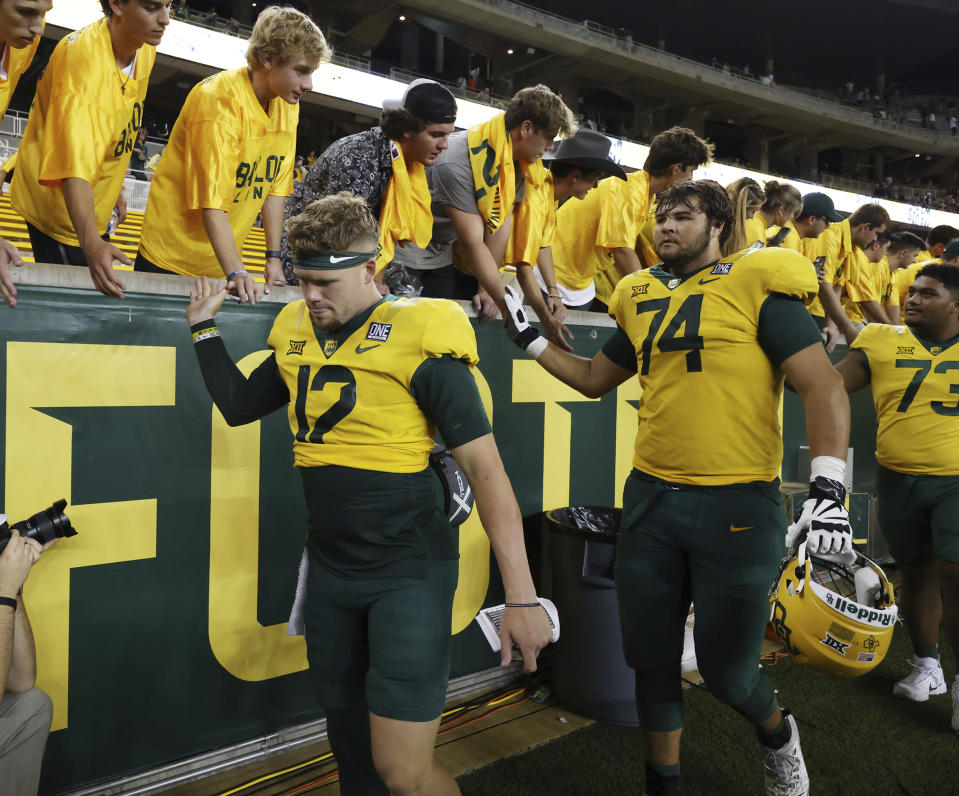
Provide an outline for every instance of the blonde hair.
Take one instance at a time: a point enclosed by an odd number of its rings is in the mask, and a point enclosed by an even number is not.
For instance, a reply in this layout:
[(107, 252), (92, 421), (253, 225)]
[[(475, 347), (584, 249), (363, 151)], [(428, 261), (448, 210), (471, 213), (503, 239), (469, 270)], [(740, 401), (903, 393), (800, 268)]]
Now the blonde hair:
[(302, 53), (309, 62), (319, 63), (329, 60), (332, 52), (318, 26), (306, 15), (291, 7), (270, 6), (261, 12), (253, 28), (249, 41), (246, 55), (248, 63), (252, 66), (263, 64), (266, 54), (272, 55), (275, 63), (281, 65), (290, 63)]
[(747, 177), (743, 177), (729, 184), (726, 189), (733, 207), (733, 215), (732, 232), (723, 245), (721, 253), (724, 257), (728, 256), (745, 248), (747, 244), (746, 223), (761, 207), (766, 200), (765, 192), (756, 181)]
[(548, 137), (568, 137), (574, 134), (577, 128), (573, 114), (560, 97), (543, 84), (519, 90), (510, 101), (505, 112), (505, 123), (508, 130), (518, 127), (525, 121), (529, 120), (537, 132), (543, 130)]
[(773, 215), (779, 207), (783, 208), (787, 215), (786, 221), (795, 220), (802, 209), (803, 199), (798, 189), (788, 183), (780, 183), (774, 180), (766, 181), (764, 188), (765, 200), (761, 209), (764, 214)]
[(375, 245), (379, 237), (378, 223), (373, 217), (365, 200), (346, 191), (321, 198), (311, 203), (299, 214), (287, 220), (285, 226), (292, 255), (296, 257), (321, 251), (337, 253), (354, 250), (354, 244), (367, 243)]

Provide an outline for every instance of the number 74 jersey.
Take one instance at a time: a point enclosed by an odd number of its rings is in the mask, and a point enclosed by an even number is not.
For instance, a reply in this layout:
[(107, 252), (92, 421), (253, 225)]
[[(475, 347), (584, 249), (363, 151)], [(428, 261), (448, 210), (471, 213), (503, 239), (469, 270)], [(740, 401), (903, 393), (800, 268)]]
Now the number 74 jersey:
[(774, 294), (804, 300), (818, 291), (818, 281), (811, 261), (797, 253), (776, 247), (735, 255), (679, 279), (659, 266), (621, 279), (610, 301), (610, 313), (635, 347), (638, 375), (643, 389), (633, 463), (637, 469), (672, 482), (702, 485), (718, 485), (773, 480), (779, 475), (782, 457), (782, 433), (779, 413), (784, 376), (766, 352), (771, 338), (790, 334), (788, 328), (763, 308)]
[(876, 459), (883, 467), (914, 475), (959, 475), (959, 338), (936, 343), (921, 340), (908, 326), (869, 324), (857, 337), (850, 347), (865, 356), (878, 423)]

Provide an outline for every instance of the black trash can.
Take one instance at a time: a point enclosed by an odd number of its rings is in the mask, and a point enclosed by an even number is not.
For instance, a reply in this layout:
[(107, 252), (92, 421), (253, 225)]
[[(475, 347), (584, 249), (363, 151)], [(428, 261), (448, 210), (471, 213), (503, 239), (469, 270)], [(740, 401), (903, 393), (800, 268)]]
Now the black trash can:
[(549, 566), (549, 587), (560, 619), (561, 635), (553, 653), (553, 687), (557, 700), (563, 705), (585, 716), (617, 725), (639, 726), (635, 697), (635, 671), (625, 662), (613, 571), (616, 545), (621, 517), (621, 509), (594, 507), (567, 507), (546, 512), (544, 519), (544, 534)]

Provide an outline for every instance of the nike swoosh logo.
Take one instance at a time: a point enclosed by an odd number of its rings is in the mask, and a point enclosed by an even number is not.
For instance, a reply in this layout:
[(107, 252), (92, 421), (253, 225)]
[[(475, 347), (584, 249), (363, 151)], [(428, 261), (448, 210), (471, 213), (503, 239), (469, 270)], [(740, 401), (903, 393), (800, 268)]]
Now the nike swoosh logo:
[(712, 279), (700, 279), (698, 284), (703, 285), (712, 282), (716, 281), (721, 277), (716, 277)]
[(737, 526), (732, 523), (729, 527), (730, 532), (738, 532), (751, 529), (755, 526)]
[(350, 256), (342, 257), (337, 257), (330, 255), (330, 262), (333, 264), (350, 259)]
[(357, 354), (361, 354), (380, 346), (380, 344), (376, 344), (369, 346), (364, 347), (359, 343), (356, 347), (355, 351)]

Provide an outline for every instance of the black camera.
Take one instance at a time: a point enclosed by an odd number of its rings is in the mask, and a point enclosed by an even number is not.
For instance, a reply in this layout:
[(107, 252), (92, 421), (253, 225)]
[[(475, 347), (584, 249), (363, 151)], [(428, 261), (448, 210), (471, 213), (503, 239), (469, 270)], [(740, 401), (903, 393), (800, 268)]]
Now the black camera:
[(0, 555), (3, 552), (12, 535), (12, 529), (17, 529), (22, 537), (27, 537), (35, 540), (43, 545), (58, 538), (70, 537), (77, 534), (69, 519), (63, 512), (67, 504), (65, 498), (57, 501), (49, 508), (35, 514), (23, 521), (10, 525), (6, 522), (0, 523)]

